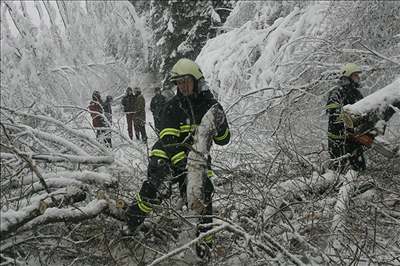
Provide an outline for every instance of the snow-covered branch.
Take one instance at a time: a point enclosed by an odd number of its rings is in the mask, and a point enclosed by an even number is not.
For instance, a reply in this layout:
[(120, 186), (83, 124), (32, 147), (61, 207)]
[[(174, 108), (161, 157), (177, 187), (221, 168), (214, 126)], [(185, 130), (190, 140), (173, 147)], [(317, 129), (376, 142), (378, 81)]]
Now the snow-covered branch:
[[(6, 211), (2, 211), (0, 216), (1, 222), (0, 230), (1, 234), (1, 239), (5, 239), (12, 233), (13, 233), (21, 227), (42, 214), (49, 207), (57, 205), (57, 209), (63, 206), (58, 204), (60, 203), (67, 204), (84, 200), (86, 197), (85, 191), (76, 187), (70, 187), (68, 188), (62, 188), (52, 193), (38, 196), (32, 198), (30, 205), (27, 206), (15, 211), (15, 210), (10, 209)], [(54, 198), (56, 202), (53, 201)]]
[(378, 112), (383, 112), (390, 105), (400, 105), (400, 76), (391, 83), (385, 87), (367, 96), (361, 100), (351, 105), (344, 106), (345, 111), (351, 114), (361, 116), (377, 111)]
[(105, 147), (98, 142), (93, 138), (92, 138), (86, 134), (79, 130), (73, 129), (61, 121), (55, 119), (49, 116), (40, 115), (28, 113), (20, 111), (14, 110), (10, 108), (1, 105), (1, 109), (7, 110), (13, 114), (20, 116), (27, 117), (34, 119), (39, 119), (37, 120), (48, 122), (55, 125), (59, 127), (66, 132), (85, 141), (85, 142), (98, 149), (105, 155), (109, 155), (109, 152), (106, 147)]
[(53, 208), (48, 208), (41, 216), (37, 216), (23, 227), (22, 230), (30, 230), (38, 226), (45, 224), (55, 223), (68, 221), (76, 223), (85, 220), (92, 219), (102, 213), (108, 206), (107, 201), (103, 200), (95, 200), (82, 207), (77, 207), (65, 209)]

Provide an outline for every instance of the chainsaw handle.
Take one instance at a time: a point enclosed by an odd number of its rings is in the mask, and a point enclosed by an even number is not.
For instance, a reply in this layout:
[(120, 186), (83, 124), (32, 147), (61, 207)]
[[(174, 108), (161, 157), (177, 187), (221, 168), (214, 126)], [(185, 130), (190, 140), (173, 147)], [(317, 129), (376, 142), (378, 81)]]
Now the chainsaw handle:
[(373, 134), (368, 134), (354, 135), (352, 136), (352, 140), (357, 143), (368, 147), (372, 145), (375, 136), (371, 135)]

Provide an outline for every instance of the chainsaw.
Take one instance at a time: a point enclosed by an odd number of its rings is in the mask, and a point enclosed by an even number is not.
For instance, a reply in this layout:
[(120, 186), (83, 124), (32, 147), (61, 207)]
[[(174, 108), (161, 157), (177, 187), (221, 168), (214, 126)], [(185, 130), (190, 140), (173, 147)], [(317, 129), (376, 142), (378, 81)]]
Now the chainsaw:
[(345, 112), (343, 112), (341, 116), (342, 116), (345, 125), (351, 132), (352, 139), (356, 142), (368, 148), (371, 148), (377, 152), (388, 158), (394, 158), (399, 156), (399, 145), (393, 146), (382, 138), (381, 137), (384, 133), (386, 124), (383, 120), (379, 120), (376, 115), (357, 115)]

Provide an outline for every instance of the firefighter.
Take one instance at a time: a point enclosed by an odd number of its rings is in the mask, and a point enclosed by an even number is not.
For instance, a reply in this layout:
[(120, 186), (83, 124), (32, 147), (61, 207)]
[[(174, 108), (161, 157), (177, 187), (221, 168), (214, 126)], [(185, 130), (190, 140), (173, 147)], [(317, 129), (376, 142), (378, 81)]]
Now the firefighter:
[[(186, 193), (186, 166), (187, 158), (193, 139), (191, 136), (195, 133), (196, 125), (200, 124), (202, 118), (209, 109), (216, 104), (221, 111), (220, 123), (217, 129), (217, 134), (212, 141), (219, 145), (226, 145), (230, 139), (230, 133), (225, 114), (222, 108), (209, 90), (202, 73), (197, 64), (189, 59), (183, 58), (178, 61), (173, 67), (171, 73), (171, 81), (177, 86), (177, 94), (169, 101), (165, 105), (161, 120), (159, 139), (151, 149), (148, 167), (147, 178), (129, 209), (127, 214), (128, 218), (128, 226), (130, 233), (134, 232), (152, 210), (152, 205), (161, 201), (160, 194), (164, 181), (168, 180), (179, 185), (181, 197), (185, 199)], [(207, 178), (205, 182), (204, 188), (206, 207), (203, 215), (212, 215), (212, 196), (214, 189), (210, 179), (212, 175), (211, 167), (211, 159), (209, 158), (208, 163), (209, 169)], [(203, 257), (208, 254), (213, 240), (211, 236), (203, 241), (197, 246), (196, 250), (199, 257)], [(200, 220), (200, 224), (212, 223), (212, 218), (203, 216)], [(210, 229), (199, 227), (197, 235)]]
[(329, 93), (329, 95), (326, 107), (329, 118), (328, 125), (328, 147), (330, 156), (332, 160), (330, 167), (332, 170), (336, 170), (342, 172), (350, 166), (357, 171), (361, 171), (366, 169), (366, 164), (363, 152), (363, 147), (357, 140), (352, 133), (351, 129), (346, 128), (343, 121), (342, 113), (342, 109), (345, 105), (352, 104), (362, 99), (363, 96), (359, 90), (360, 86), (360, 75), (362, 71), (359, 65), (352, 63), (348, 63), (341, 68), (341, 76), (339, 79), (339, 85)]

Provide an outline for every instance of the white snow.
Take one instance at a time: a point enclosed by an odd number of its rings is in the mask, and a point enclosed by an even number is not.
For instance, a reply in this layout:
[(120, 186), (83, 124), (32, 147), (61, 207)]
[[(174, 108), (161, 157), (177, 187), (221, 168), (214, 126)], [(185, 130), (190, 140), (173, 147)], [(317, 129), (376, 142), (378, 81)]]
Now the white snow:
[(170, 18), (168, 22), (167, 27), (168, 31), (172, 33), (174, 32), (173, 20)]
[(201, 214), (206, 205), (204, 201), (203, 190), (204, 179), (207, 175), (207, 160), (210, 150), (212, 138), (216, 132), (216, 120), (217, 115), (214, 113), (218, 112), (218, 107), (212, 106), (203, 117), (201, 122), (196, 131), (193, 144), (193, 151), (189, 152), (186, 166), (188, 171), (187, 178), (187, 200), (189, 208), (198, 214)]
[[(242, 5), (251, 10), (257, 10), (256, 14), (266, 14), (254, 20), (241, 22), (237, 27), (208, 41), (195, 61), (200, 65), (206, 78), (209, 82), (211, 87), (219, 88), (219, 93), (224, 93), (224, 100), (233, 94), (251, 89), (255, 90), (267, 87), (279, 86), (287, 74), (287, 68), (284, 63), (290, 61), (299, 53), (303, 53), (306, 46), (299, 41), (300, 35), (302, 39), (310, 37), (310, 41), (319, 41), (314, 36), (320, 36), (325, 26), (323, 18), (328, 4), (321, 2), (316, 2), (304, 9), (296, 8), (286, 16), (275, 20), (272, 25), (260, 23), (270, 20), (276, 10), (275, 3), (259, 1), (261, 2), (240, 2), (232, 13), (231, 17), (237, 12), (243, 12)], [(227, 24), (236, 25), (228, 19)]]
[(385, 87), (367, 96), (361, 100), (354, 104), (345, 106), (344, 110), (351, 113), (359, 115), (364, 115), (372, 111), (377, 110), (383, 110), (396, 101), (400, 101), (400, 76), (391, 83)]
[(220, 23), (221, 23), (221, 19), (218, 13), (212, 8), (211, 9), (211, 16), (212, 20), (217, 22)]

